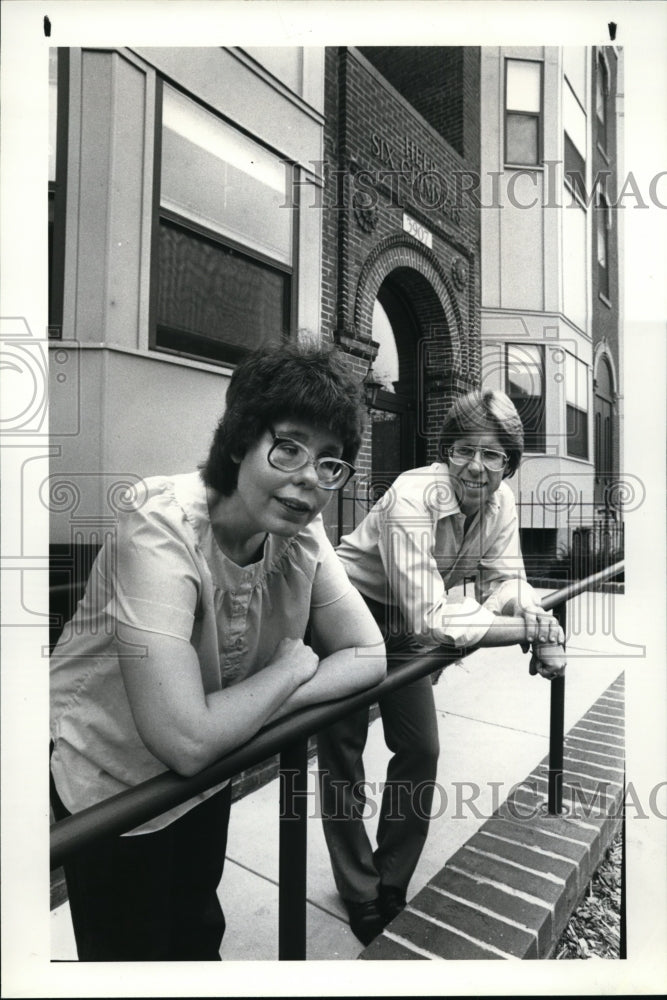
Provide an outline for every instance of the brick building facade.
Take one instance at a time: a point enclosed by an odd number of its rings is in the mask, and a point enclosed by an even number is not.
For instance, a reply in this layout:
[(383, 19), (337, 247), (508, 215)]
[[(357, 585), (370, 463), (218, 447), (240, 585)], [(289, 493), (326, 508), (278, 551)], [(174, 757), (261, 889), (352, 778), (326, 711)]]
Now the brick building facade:
[[(51, 435), (58, 452), (44, 474), (53, 493), (64, 479), (77, 485), (76, 510), (51, 504), (51, 541), (70, 575), (73, 550), (95, 552), (100, 535), (92, 520), (108, 515), (109, 486), (169, 470), (184, 471), (205, 454), (234, 365), (247, 349), (309, 334), (340, 346), (354, 372), (376, 388), (356, 478), (325, 516), (334, 542), (401, 470), (435, 460), (441, 419), (455, 396), (479, 384), (509, 390), (530, 422), (525, 459), (512, 485), (527, 504), (521, 527), (537, 558), (567, 539), (567, 496), (580, 497), (591, 517), (615, 489), (622, 463), (621, 291), (618, 277), (621, 237), (614, 208), (621, 166), (622, 53), (615, 48), (399, 47), (53, 50), (49, 204), (51, 211)], [(533, 528), (534, 504), (555, 515)], [(138, 410), (148, 415), (141, 437), (133, 433)], [(71, 431), (71, 414), (86, 415)]]
[(618, 268), (623, 239), (616, 205), (622, 157), (622, 50), (612, 47), (507, 46), (482, 48), (481, 62), (481, 231), (482, 265), (481, 324), (484, 384), (509, 392), (521, 414), (526, 432), (526, 447), (520, 470), (510, 482), (518, 500), (524, 557), (538, 571), (579, 572), (578, 564), (592, 571), (596, 560), (623, 551), (623, 485), (618, 478), (622, 467), (622, 291)]
[[(360, 473), (353, 488), (358, 496), (371, 485), (371, 495), (383, 489), (401, 470), (435, 460), (440, 423), (454, 396), (480, 383), (479, 303), (480, 299), (479, 210), (458, 197), (466, 176), (479, 169), (479, 52), (475, 49), (328, 48), (325, 59), (324, 192), (322, 220), (322, 334), (340, 345), (357, 375), (379, 385), (358, 464)], [(353, 515), (342, 502), (338, 514), (348, 528)]]
[(621, 385), (620, 332), (621, 312), (619, 269), (619, 216), (612, 208), (618, 196), (620, 175), (619, 160), (621, 145), (619, 134), (619, 118), (615, 112), (616, 95), (622, 92), (619, 86), (620, 69), (618, 55), (614, 47), (595, 48), (592, 69), (592, 106), (595, 110), (592, 120), (592, 173), (596, 187), (594, 257), (592, 272), (592, 308), (595, 486), (594, 491), (596, 504), (604, 504), (619, 477), (622, 468), (620, 423)]

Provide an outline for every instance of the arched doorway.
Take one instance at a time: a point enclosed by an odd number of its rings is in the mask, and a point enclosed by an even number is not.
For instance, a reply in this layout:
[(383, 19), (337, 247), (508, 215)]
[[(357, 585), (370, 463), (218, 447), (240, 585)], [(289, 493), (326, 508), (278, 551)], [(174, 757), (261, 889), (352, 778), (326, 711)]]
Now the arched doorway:
[[(464, 317), (454, 288), (440, 258), (406, 234), (395, 234), (375, 246), (362, 266), (357, 285), (354, 308), (354, 337), (347, 343), (364, 345), (363, 357), (367, 357), (368, 344), (374, 342), (378, 348), (372, 370), (366, 371), (365, 383), (374, 382), (376, 369), (381, 386), (370, 412), (368, 451), (363, 447), (358, 464), (363, 473), (354, 480), (354, 500), (350, 513), (349, 496), (339, 497), (339, 522), (343, 533), (352, 529), (401, 472), (437, 460), (437, 445), (442, 419), (454, 396), (469, 386), (467, 375), (471, 360), (464, 328)], [(464, 297), (465, 281), (458, 294)]]
[(612, 372), (606, 357), (602, 356), (599, 361), (596, 378), (594, 409), (595, 488), (594, 498), (597, 505), (604, 503), (607, 488), (612, 484), (614, 477), (613, 401), (614, 397)]
[(374, 381), (380, 385), (370, 416), (372, 456), (371, 478), (374, 497), (379, 496), (402, 471), (424, 464), (426, 457), (425, 441), (417, 429), (419, 379), (419, 325), (409, 301), (397, 282), (390, 277), (385, 279), (378, 290), (373, 310), (372, 339), (380, 346), (373, 365)]

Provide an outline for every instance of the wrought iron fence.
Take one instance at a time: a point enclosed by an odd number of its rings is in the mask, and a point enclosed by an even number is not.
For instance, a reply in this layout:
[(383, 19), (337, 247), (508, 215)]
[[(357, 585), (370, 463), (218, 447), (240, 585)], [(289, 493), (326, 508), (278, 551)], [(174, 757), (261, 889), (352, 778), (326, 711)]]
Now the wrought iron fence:
[(616, 504), (599, 504), (573, 496), (538, 497), (533, 493), (520, 495), (517, 505), (523, 547), (529, 575), (561, 579), (579, 580), (624, 559), (625, 523), (622, 516), (622, 508)]
[[(524, 556), (529, 578), (546, 578), (558, 581), (579, 580), (624, 559), (625, 527), (622, 507), (619, 502), (599, 504), (583, 499), (583, 493), (577, 496), (556, 491), (539, 495), (532, 491), (528, 494), (522, 493), (517, 501)], [(380, 478), (356, 477), (339, 493), (334, 541), (339, 541), (342, 535), (352, 532), (391, 483)]]

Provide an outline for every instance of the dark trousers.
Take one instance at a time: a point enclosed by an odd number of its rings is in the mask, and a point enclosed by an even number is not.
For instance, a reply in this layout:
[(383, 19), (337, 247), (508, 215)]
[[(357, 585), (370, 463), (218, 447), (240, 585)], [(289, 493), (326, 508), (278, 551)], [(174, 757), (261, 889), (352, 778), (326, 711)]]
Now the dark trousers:
[(364, 789), (365, 774), (362, 756), (368, 733), (369, 709), (356, 712), (318, 734), (318, 756), (322, 821), (336, 885), (341, 897), (355, 903), (377, 898), (380, 884), (406, 891), (427, 837), (439, 751), (438, 732), (431, 677), (427, 676), (381, 698), (379, 703), (386, 744), (393, 754), (389, 762), (378, 822), (376, 851), (372, 849), (362, 817), (366, 800)]
[[(225, 927), (225, 919), (217, 895), (224, 864), (231, 799), (231, 783), (163, 829), (153, 833), (116, 837), (84, 851), (64, 866), (78, 955), (81, 961), (135, 961), (220, 960), (219, 950)], [(70, 815), (58, 798), (52, 783), (52, 803), (56, 820)]]

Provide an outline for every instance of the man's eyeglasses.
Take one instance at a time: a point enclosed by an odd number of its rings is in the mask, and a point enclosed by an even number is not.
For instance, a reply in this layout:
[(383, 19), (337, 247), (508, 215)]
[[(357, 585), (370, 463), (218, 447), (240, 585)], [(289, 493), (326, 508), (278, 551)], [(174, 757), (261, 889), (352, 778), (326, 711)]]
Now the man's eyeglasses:
[(339, 458), (326, 456), (321, 458), (315, 459), (304, 445), (290, 438), (279, 436), (270, 428), (274, 440), (268, 454), (268, 460), (272, 467), (285, 472), (292, 472), (297, 471), (311, 463), (316, 471), (319, 486), (324, 489), (331, 490), (341, 489), (355, 472), (355, 467)]
[(509, 459), (505, 453), (493, 449), (483, 448), (477, 448), (472, 446), (460, 444), (455, 444), (449, 450), (449, 455), (450, 459), (454, 464), (463, 465), (475, 459), (476, 455), (480, 454), (482, 463), (487, 470), (492, 471), (501, 471), (506, 465)]

